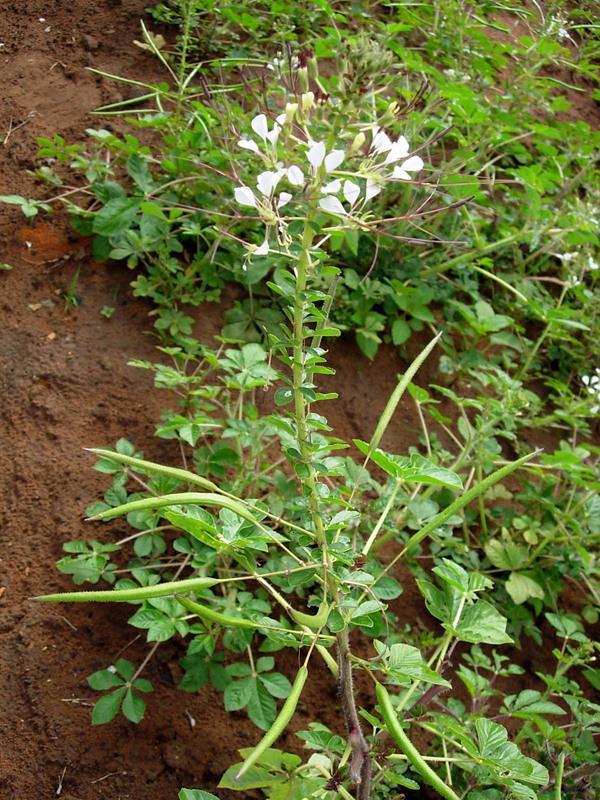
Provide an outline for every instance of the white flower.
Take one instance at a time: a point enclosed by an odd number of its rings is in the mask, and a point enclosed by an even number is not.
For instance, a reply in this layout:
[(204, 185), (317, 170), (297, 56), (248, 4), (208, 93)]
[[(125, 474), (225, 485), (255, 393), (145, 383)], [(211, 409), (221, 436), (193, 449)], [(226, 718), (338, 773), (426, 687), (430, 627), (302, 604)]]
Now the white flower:
[(347, 213), (339, 199), (332, 195), (329, 195), (319, 200), (319, 204), (320, 208), (328, 213), (338, 216), (347, 216)]
[(262, 194), (267, 197), (270, 197), (273, 193), (283, 174), (281, 171), (273, 172), (275, 171), (264, 171), (257, 176), (257, 187)]
[(253, 251), (253, 255), (259, 256), (263, 256), (268, 254), (270, 250), (268, 241), (265, 237), (263, 244), (257, 247)]
[(365, 197), (366, 201), (368, 201), (379, 194), (382, 190), (380, 185), (372, 178), (367, 178), (366, 185)]
[(373, 132), (373, 138), (371, 146), (371, 151), (375, 154), (379, 154), (387, 152), (392, 148), (392, 142), (385, 132), (381, 130), (376, 126)]
[(306, 154), (307, 158), (313, 169), (313, 175), (324, 161), (326, 150), (325, 145), (322, 141), (317, 143), (313, 143)]
[(324, 142), (316, 142), (311, 145), (306, 154), (308, 160), (311, 165), (313, 174), (315, 174), (324, 162), (325, 173), (333, 172), (343, 162), (345, 154), (343, 150), (333, 150), (327, 154)]
[[(600, 368), (596, 368), (592, 375), (583, 375), (581, 379), (587, 390), (587, 392), (593, 396), (595, 401), (600, 401)], [(595, 405), (589, 409), (593, 415), (600, 411), (600, 405)]]
[(259, 153), (259, 148), (255, 141), (251, 139), (244, 138), (238, 141), (238, 146), (243, 149), (251, 151), (255, 153)]
[(360, 187), (356, 184), (351, 181), (345, 180), (343, 187), (343, 193), (346, 200), (349, 204), (351, 208), (355, 205), (360, 195)]
[(328, 183), (321, 188), (321, 192), (324, 194), (336, 194), (342, 189), (342, 184), (341, 180), (337, 179)]
[(251, 126), (254, 132), (266, 143), (267, 139), (273, 146), (276, 144), (281, 128), (277, 121), (274, 124), (273, 129), (269, 132), (267, 118), (265, 114), (260, 114), (253, 118), (251, 122)]
[(418, 156), (412, 156), (400, 165), (395, 167), (392, 173), (392, 178), (403, 180), (411, 180), (410, 172), (419, 172), (424, 166), (423, 160)]
[(345, 155), (343, 150), (332, 150), (325, 158), (325, 169), (326, 173), (332, 172), (340, 166), (344, 159)]
[(287, 170), (287, 178), (290, 183), (295, 186), (301, 186), (304, 184), (305, 180), (304, 174), (300, 168), (292, 164)]
[(281, 208), (289, 202), (292, 198), (292, 194), (287, 192), (281, 192), (276, 205), (277, 209)]
[(383, 164), (389, 164), (394, 163), (406, 157), (409, 152), (409, 144), (404, 136), (400, 136), (396, 142), (393, 142), (386, 158)]
[(250, 206), (256, 208), (257, 206), (257, 201), (255, 196), (253, 192), (249, 187), (245, 186), (241, 186), (234, 189), (235, 198), (238, 203), (243, 206)]

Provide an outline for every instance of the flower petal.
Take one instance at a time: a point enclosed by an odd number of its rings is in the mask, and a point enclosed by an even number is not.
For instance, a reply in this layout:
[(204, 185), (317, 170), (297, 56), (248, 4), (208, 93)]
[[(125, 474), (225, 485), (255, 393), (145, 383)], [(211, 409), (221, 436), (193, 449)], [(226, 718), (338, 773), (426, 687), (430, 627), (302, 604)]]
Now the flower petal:
[(255, 141), (251, 139), (242, 139), (237, 143), (240, 148), (248, 150), (259, 154), (259, 148)]
[(324, 194), (336, 194), (342, 189), (342, 184), (341, 180), (337, 179), (328, 183), (321, 188), (321, 192)]
[(395, 179), (403, 180), (408, 181), (412, 179), (409, 173), (403, 170), (400, 166), (395, 166), (391, 177)]
[(306, 154), (308, 160), (312, 167), (315, 174), (323, 162), (326, 150), (324, 142), (316, 142), (311, 145)]
[(286, 121), (286, 114), (284, 113), (280, 113), (276, 118), (276, 123), (282, 128)]
[(360, 187), (355, 183), (351, 181), (347, 180), (344, 182), (343, 189), (344, 197), (349, 204), (351, 208), (355, 205), (360, 195)]
[(367, 201), (378, 195), (381, 191), (381, 186), (376, 182), (370, 178), (368, 178), (366, 184), (365, 198)]
[(292, 198), (292, 194), (287, 192), (281, 192), (278, 199), (277, 204), (277, 209), (281, 208), (287, 204)]
[(392, 147), (392, 143), (390, 139), (384, 131), (378, 130), (375, 134), (371, 146), (371, 151), (377, 154), (382, 153), (388, 152)]
[(249, 187), (245, 186), (237, 187), (234, 190), (235, 198), (239, 205), (246, 206), (257, 207), (257, 203), (256, 198), (253, 192)]
[(328, 173), (338, 168), (344, 159), (345, 155), (344, 150), (332, 150), (325, 158), (325, 169), (326, 173)]
[(287, 170), (287, 178), (290, 183), (295, 186), (301, 186), (304, 184), (305, 180), (304, 174), (300, 168), (292, 164)]
[(321, 209), (331, 214), (339, 216), (345, 216), (348, 214), (339, 200), (335, 196), (329, 195), (319, 201), (319, 205)]
[(268, 241), (265, 237), (263, 244), (259, 246), (253, 251), (253, 255), (259, 256), (263, 256), (268, 254), (270, 250)]
[(266, 171), (261, 173), (257, 177), (257, 187), (261, 193), (267, 197), (271, 196), (281, 177), (281, 172)]
[(405, 137), (401, 136), (396, 142), (393, 142), (386, 158), (384, 164), (394, 163), (406, 157), (409, 151), (409, 144)]
[(417, 156), (412, 156), (401, 164), (401, 169), (407, 172), (417, 172), (423, 169), (424, 163), (421, 157)]
[(251, 126), (254, 132), (265, 142), (267, 137), (268, 132), (268, 128), (267, 119), (265, 114), (260, 114), (253, 118), (251, 122)]
[(266, 134), (266, 138), (270, 141), (273, 146), (275, 146), (279, 137), (281, 129), (280, 125), (276, 122), (272, 130)]

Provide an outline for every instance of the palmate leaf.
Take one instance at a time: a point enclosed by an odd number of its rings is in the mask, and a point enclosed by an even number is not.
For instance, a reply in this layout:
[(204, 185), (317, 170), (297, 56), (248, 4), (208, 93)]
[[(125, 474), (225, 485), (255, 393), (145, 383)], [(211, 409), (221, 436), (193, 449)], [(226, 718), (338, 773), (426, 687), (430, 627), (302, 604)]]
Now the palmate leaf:
[[(383, 450), (376, 448), (370, 452), (370, 459), (386, 473), (397, 480), (408, 482), (416, 482), (431, 485), (437, 485), (456, 490), (463, 489), (462, 480), (457, 474), (435, 464), (419, 454), (415, 453), (407, 457), (390, 454)], [(365, 455), (369, 455), (369, 443), (359, 439), (354, 439), (353, 442), (359, 451)]]
[(509, 780), (536, 784), (543, 786), (548, 782), (549, 776), (546, 768), (534, 760), (522, 754), (516, 744), (508, 740), (508, 731), (501, 725), (485, 718), (480, 718), (475, 721), (480, 756), (486, 762), (486, 766), (496, 773), (495, 778), (501, 784), (506, 785)]

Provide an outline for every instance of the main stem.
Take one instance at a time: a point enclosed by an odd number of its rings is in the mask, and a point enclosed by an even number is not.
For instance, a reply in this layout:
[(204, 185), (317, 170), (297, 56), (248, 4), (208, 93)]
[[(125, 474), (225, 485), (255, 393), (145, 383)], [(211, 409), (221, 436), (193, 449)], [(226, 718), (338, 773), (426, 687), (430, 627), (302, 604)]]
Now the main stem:
[[(317, 488), (317, 476), (312, 462), (307, 417), (307, 400), (302, 388), (311, 376), (305, 366), (305, 336), (304, 321), (306, 314), (306, 294), (308, 275), (311, 263), (311, 250), (314, 238), (314, 234), (308, 218), (305, 224), (298, 263), (295, 289), (293, 323), (293, 360), (292, 364), (294, 411), (297, 433), (298, 448), (306, 473), (305, 481), (308, 488), (308, 501), (314, 530), (322, 553), (323, 591), (334, 599), (338, 596), (337, 586), (331, 577), (327, 539), (320, 511), (320, 498)], [(357, 788), (356, 800), (369, 800), (371, 784), (371, 768), (368, 744), (363, 734), (354, 697), (348, 626), (336, 634), (339, 693), (352, 756), (349, 770), (351, 780)]]

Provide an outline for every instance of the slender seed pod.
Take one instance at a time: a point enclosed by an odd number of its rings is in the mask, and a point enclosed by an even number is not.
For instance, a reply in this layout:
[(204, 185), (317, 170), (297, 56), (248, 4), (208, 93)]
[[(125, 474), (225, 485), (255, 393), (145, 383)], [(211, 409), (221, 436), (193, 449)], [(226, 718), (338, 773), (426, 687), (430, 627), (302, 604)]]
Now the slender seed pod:
[(133, 602), (153, 598), (174, 595), (180, 592), (184, 592), (207, 588), (218, 584), (221, 580), (205, 577), (199, 577), (178, 581), (166, 582), (150, 586), (131, 589), (120, 589), (93, 591), (69, 592), (44, 595), (31, 598), (41, 602)]
[(103, 458), (106, 458), (131, 467), (157, 474), (161, 474), (190, 483), (198, 485), (206, 489), (213, 490), (218, 489), (217, 485), (210, 481), (187, 470), (166, 466), (145, 460), (129, 456), (108, 450), (97, 448), (85, 448), (90, 452)]
[[(108, 509), (87, 519), (92, 520), (107, 520), (133, 512), (176, 505), (193, 505), (213, 506), (228, 509), (252, 524), (257, 526), (272, 538), (277, 535), (265, 526), (242, 504), (223, 495), (212, 493), (185, 492), (145, 498), (126, 503), (116, 507)], [(279, 541), (285, 541), (285, 537), (277, 533)]]
[(291, 691), (275, 720), (270, 728), (248, 756), (236, 776), (236, 780), (239, 780), (242, 776), (279, 737), (283, 732), (292, 718), (295, 711), (308, 675), (308, 669), (306, 665), (302, 665), (299, 669), (294, 680)]
[(184, 597), (176, 596), (177, 601), (188, 610), (203, 619), (218, 624), (229, 627), (258, 628), (263, 628), (262, 624), (243, 618), (230, 616), (214, 610), (209, 607)]
[(313, 630), (317, 630), (323, 627), (326, 623), (329, 615), (330, 609), (329, 605), (324, 602), (320, 606), (317, 612), (313, 615), (300, 612), (292, 608), (289, 613), (296, 622)]
[(432, 770), (412, 743), (403, 729), (399, 722), (388, 691), (382, 684), (376, 682), (376, 695), (387, 729), (415, 770), (422, 777), (424, 781), (436, 790), (446, 800), (460, 800), (459, 796)]
[(447, 520), (467, 505), (482, 495), (490, 488), (501, 480), (539, 454), (540, 450), (536, 450), (502, 467), (489, 475), (466, 492), (437, 514), (422, 528), (410, 537), (404, 546), (403, 553), (420, 542), (443, 524)]

